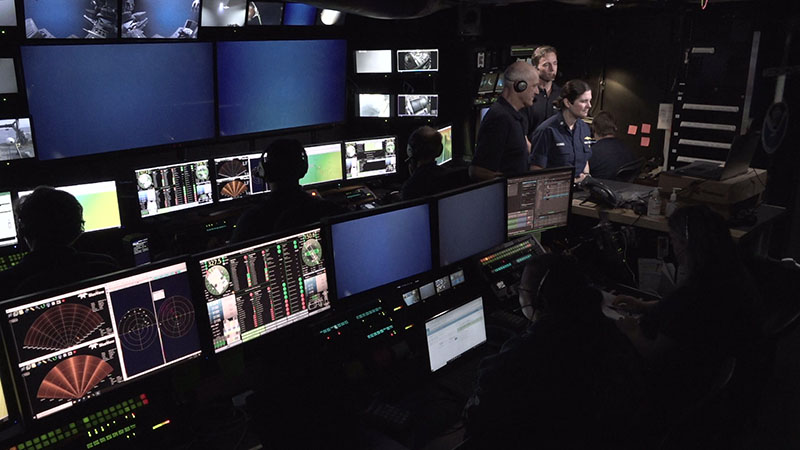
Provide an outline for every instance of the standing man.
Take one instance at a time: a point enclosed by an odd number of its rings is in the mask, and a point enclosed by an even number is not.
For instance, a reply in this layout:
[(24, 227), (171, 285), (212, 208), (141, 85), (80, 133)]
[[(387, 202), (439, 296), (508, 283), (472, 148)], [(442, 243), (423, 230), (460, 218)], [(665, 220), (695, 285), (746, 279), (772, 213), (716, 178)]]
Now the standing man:
[(554, 83), (558, 70), (558, 63), (557, 52), (555, 48), (548, 45), (537, 47), (533, 53), (532, 60), (533, 65), (538, 71), (539, 78), (538, 89), (534, 105), (525, 109), (524, 113), (528, 116), (528, 132), (529, 138), (532, 138), (532, 134), (539, 124), (556, 113), (559, 109), (552, 102), (560, 97), (561, 91), (561, 87)]
[(474, 180), (486, 180), (505, 174), (525, 173), (528, 169), (528, 160), (531, 143), (528, 139), (527, 117), (520, 113), (521, 108), (532, 107), (537, 90), (539, 79), (536, 69), (530, 63), (518, 61), (509, 66), (503, 74), (504, 84), (500, 98), (492, 105), (482, 121), (477, 138), (475, 154), (469, 169), (470, 178)]

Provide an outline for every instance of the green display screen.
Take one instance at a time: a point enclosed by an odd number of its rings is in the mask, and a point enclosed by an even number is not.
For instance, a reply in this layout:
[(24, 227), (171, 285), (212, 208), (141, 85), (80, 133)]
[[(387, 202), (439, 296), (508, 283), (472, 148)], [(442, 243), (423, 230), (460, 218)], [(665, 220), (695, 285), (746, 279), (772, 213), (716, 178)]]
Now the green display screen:
[(306, 174), (300, 181), (300, 185), (306, 185), (315, 184), (339, 180), (343, 178), (342, 157), (342, 150), (341, 143), (328, 144), (305, 147), (308, 157), (308, 170)]

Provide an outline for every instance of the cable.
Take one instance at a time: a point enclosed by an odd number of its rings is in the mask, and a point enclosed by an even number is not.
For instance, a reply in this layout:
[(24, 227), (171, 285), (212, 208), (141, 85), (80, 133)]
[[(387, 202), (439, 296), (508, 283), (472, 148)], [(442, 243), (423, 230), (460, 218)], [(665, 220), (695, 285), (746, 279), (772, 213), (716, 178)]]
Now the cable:
[(701, 10), (705, 10), (709, 2), (709, 0), (700, 0), (700, 2)]

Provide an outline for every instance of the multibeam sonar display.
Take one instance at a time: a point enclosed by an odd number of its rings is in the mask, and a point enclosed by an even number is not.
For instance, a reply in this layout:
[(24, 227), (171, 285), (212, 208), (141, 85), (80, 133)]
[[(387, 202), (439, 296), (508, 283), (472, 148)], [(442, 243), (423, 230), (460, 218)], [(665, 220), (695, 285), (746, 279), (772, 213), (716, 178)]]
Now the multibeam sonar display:
[(122, 4), (122, 26), (121, 33), (123, 38), (158, 38), (181, 39), (193, 39), (197, 37), (200, 9), (198, 0), (124, 0)]
[(214, 159), (217, 191), (219, 201), (227, 201), (255, 194), (268, 192), (268, 187), (262, 178), (256, 176), (258, 164), (261, 158), (261, 154), (257, 153), (253, 154), (233, 156)]
[(330, 308), (327, 277), (322, 252), (322, 243), (319, 227), (308, 231), (253, 245), (237, 250), (209, 255), (200, 260), (200, 267), (205, 283), (205, 295), (215, 352), (220, 352), (289, 325)]
[(36, 420), (103, 394), (131, 380), (172, 364), (200, 355), (200, 342), (194, 309), (190, 300), (190, 287), (186, 264), (182, 262), (165, 266), (142, 273), (119, 272), (104, 282), (76, 290), (66, 290), (45, 297), (31, 296), (4, 309), (11, 331), (9, 354), (15, 359), (12, 364), (22, 377), (21, 399), (28, 403)]
[(27, 38), (32, 39), (48, 39), (59, 38), (82, 39), (107, 39), (119, 37), (118, 26), (118, 0), (24, 0), (25, 29)]

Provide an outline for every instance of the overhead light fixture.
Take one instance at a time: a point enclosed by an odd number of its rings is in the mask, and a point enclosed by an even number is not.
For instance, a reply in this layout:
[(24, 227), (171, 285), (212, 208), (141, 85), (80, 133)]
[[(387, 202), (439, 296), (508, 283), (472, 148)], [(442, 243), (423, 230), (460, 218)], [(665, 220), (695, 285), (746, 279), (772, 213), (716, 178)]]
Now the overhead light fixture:
[(320, 22), (325, 25), (333, 25), (337, 24), (343, 15), (341, 11), (329, 9), (322, 9), (320, 13)]
[(605, 3), (605, 5), (606, 8), (610, 8), (612, 7), (616, 4), (612, 2), (609, 2)]

